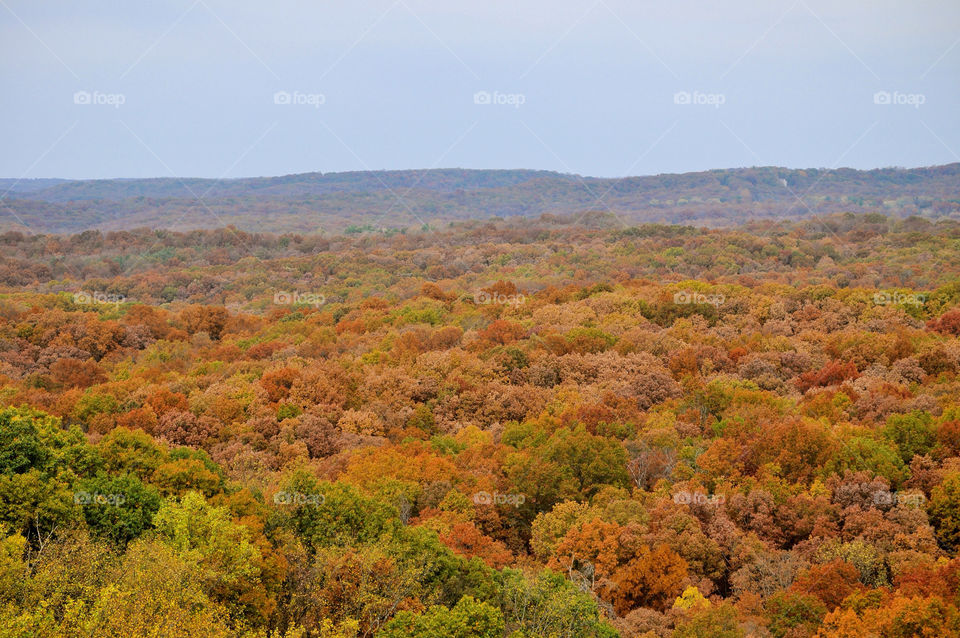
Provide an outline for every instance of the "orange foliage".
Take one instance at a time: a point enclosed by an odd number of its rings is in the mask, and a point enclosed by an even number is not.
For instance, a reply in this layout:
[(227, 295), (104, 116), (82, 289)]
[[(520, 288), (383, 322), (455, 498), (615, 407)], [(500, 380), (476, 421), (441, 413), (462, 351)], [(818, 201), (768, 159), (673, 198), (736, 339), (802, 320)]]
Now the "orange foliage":
[(502, 542), (494, 540), (480, 532), (473, 523), (468, 522), (456, 523), (449, 532), (440, 535), (440, 540), (458, 554), (467, 558), (478, 557), (489, 566), (495, 569), (500, 569), (512, 563), (513, 557), (511, 553)]

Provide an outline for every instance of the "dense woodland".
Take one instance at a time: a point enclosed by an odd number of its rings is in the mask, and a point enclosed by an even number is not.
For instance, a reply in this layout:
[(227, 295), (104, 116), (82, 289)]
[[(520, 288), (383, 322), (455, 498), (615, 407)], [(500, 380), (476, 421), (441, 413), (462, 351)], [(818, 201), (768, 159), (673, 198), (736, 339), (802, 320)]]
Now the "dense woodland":
[(654, 223), (698, 224), (716, 227), (738, 225), (748, 219), (802, 219), (830, 213), (879, 211), (892, 216), (960, 219), (960, 162), (942, 166), (911, 169), (795, 169), (760, 167), (625, 178), (596, 178), (545, 171), (445, 169), (298, 174), (279, 177), (218, 180), (167, 178), (69, 181), (41, 180), (0, 180), (0, 230), (73, 234), (87, 230), (116, 231), (145, 227), (181, 230), (216, 228), (231, 225), (250, 231), (340, 234), (370, 229), (395, 232), (493, 216), (534, 218), (540, 215), (581, 215), (590, 211), (615, 214), (627, 224)]
[(960, 221), (874, 214), (841, 214), (793, 222), (760, 221), (727, 229), (651, 224), (627, 226), (608, 215), (458, 222), (430, 232), (263, 235), (229, 228), (185, 232), (146, 230), (52, 235), (0, 234), (0, 637), (146, 636), (519, 638), (960, 636)]

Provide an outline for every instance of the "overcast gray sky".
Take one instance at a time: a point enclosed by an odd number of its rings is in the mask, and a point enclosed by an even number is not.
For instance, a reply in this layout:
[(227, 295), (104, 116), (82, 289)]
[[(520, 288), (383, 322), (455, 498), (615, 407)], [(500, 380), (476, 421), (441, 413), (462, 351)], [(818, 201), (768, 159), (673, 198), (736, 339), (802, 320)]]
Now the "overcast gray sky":
[(960, 161), (960, 3), (955, 0), (747, 0), (727, 2), (587, 0), (469, 0), (277, 0), (254, 2), (243, 0), (0, 0), (0, 176), (77, 178), (169, 176), (230, 177), (324, 171), (444, 167), (549, 169), (598, 176), (620, 176), (743, 166), (834, 167), (920, 166)]

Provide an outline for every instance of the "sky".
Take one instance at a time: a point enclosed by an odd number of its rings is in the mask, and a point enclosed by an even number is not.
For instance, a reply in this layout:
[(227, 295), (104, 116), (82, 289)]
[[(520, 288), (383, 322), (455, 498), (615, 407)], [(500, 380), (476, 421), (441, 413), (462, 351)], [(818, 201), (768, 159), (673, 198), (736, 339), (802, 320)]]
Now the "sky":
[(359, 170), (456, 167), (545, 169), (604, 178), (762, 165), (802, 168), (921, 166), (960, 162), (960, 3), (955, 0), (736, 0), (728, 2), (584, 0), (421, 0), (109, 0), (0, 0), (0, 178), (204, 177), (219, 178)]

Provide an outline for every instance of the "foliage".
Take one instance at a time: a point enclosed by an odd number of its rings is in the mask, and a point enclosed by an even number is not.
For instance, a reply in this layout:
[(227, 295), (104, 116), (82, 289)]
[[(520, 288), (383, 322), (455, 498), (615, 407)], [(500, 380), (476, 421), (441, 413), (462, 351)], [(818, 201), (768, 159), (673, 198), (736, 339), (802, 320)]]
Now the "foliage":
[[(654, 224), (609, 230), (605, 216), (588, 214), (580, 224), (554, 215), (457, 224), (441, 230), (387, 233), (359, 217), (350, 236), (247, 233), (238, 230), (93, 232), (70, 236), (2, 236), (0, 288), (0, 636), (187, 635), (276, 638), (436, 635), (538, 637), (957, 635), (960, 630), (960, 337), (954, 329), (960, 301), (960, 226), (953, 220), (838, 214), (814, 223), (759, 221), (717, 230)], [(778, 184), (759, 168), (723, 178), (759, 192)], [(480, 176), (509, 190), (527, 177)]]

